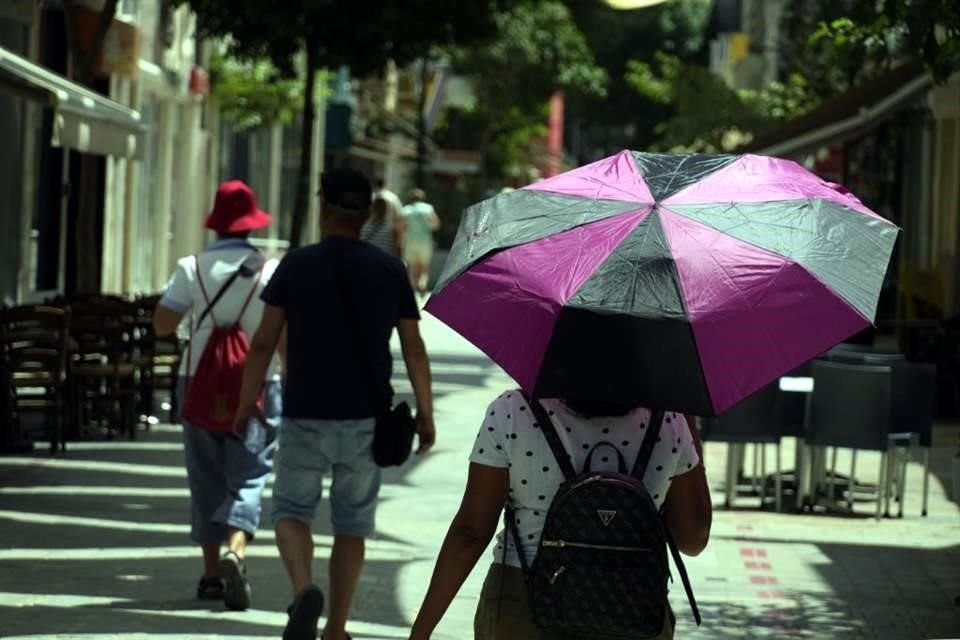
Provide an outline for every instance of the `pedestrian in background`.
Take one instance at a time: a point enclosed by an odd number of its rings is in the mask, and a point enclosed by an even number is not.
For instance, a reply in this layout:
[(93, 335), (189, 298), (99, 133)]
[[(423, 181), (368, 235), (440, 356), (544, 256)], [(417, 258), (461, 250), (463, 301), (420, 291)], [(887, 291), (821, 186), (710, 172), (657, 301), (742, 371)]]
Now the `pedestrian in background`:
[(417, 188), (410, 191), (410, 203), (403, 208), (404, 233), (403, 242), (403, 256), (407, 266), (411, 285), (418, 293), (425, 293), (434, 246), (433, 233), (440, 227), (440, 221), (432, 205), (427, 202), (425, 192), (421, 189)]
[(285, 326), (288, 330), (290, 343), (284, 394), (284, 417), (274, 485), (272, 515), (279, 549), (292, 584), (294, 598), (283, 637), (287, 640), (314, 640), (325, 598), (313, 582), (311, 525), (322, 494), (323, 476), (331, 475), (331, 516), (334, 539), (329, 568), (329, 610), (323, 640), (343, 640), (349, 609), (363, 565), (366, 538), (374, 532), (374, 520), (381, 478), (371, 450), (377, 416), (392, 403), (390, 336), (397, 328), (405, 364), (416, 399), (419, 453), (431, 448), (435, 437), (429, 362), (419, 330), (419, 311), (401, 261), (359, 240), (360, 232), (370, 213), (373, 189), (364, 174), (348, 169), (335, 169), (321, 175), (321, 208), (322, 242), (288, 252), (262, 296), (266, 304), (262, 322), (254, 337), (245, 372), (237, 423), (242, 424), (256, 413), (257, 381), (263, 376)]
[(393, 208), (386, 199), (378, 195), (373, 198), (370, 217), (361, 230), (360, 239), (371, 244), (393, 256), (400, 257), (402, 244), (403, 229), (399, 216), (395, 214)]
[[(281, 413), (280, 376), (277, 360), (271, 358), (256, 381), (256, 392), (263, 394), (263, 406), (233, 434), (192, 423), (186, 416), (181, 417), (186, 469), (190, 493), (192, 539), (202, 547), (204, 570), (196, 590), (198, 599), (223, 599), (229, 609), (242, 610), (250, 607), (250, 585), (246, 578), (245, 549), (259, 526), (261, 511), (261, 495), (271, 468)], [(184, 317), (190, 314), (190, 340), (186, 356), (181, 360), (178, 385), (179, 398), (186, 398), (193, 384), (210, 383), (193, 378), (215, 328), (237, 325), (249, 336), (254, 334), (265, 306), (259, 297), (277, 266), (277, 260), (266, 260), (248, 240), (249, 232), (268, 226), (272, 217), (257, 207), (254, 191), (240, 180), (220, 184), (212, 211), (204, 225), (217, 233), (217, 240), (198, 255), (181, 258), (154, 315), (154, 327), (158, 337), (173, 334)], [(219, 550), (224, 543), (229, 548), (222, 557)]]
[(374, 193), (374, 200), (378, 198), (383, 198), (388, 203), (390, 212), (395, 218), (399, 219), (402, 215), (403, 205), (398, 195), (386, 187), (384, 180), (379, 177), (376, 182), (376, 189)]

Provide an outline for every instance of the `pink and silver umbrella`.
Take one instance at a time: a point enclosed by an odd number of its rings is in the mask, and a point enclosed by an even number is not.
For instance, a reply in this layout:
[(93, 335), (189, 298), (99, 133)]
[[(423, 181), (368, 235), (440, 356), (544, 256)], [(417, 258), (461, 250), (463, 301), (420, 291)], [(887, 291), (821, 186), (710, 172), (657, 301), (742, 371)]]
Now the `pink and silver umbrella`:
[(467, 208), (437, 288), (426, 308), (498, 362), (528, 392), (543, 397), (566, 397), (623, 402), (701, 415), (717, 415), (778, 377), (872, 324), (883, 278), (899, 230), (840, 187), (826, 182), (791, 161), (752, 155), (670, 155), (624, 152)]

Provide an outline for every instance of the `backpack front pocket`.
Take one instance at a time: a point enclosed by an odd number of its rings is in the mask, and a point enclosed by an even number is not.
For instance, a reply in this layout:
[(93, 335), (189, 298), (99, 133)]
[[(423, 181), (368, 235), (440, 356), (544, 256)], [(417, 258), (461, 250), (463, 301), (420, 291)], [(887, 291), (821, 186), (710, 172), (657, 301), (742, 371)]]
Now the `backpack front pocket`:
[(592, 565), (562, 565), (562, 571), (557, 572), (553, 587), (558, 589), (560, 600), (558, 608), (560, 621), (565, 628), (590, 630), (592, 632), (628, 638), (656, 637), (663, 628), (666, 599), (665, 593), (660, 597), (649, 597), (661, 589), (650, 581), (651, 573), (643, 561), (634, 566), (614, 568)]

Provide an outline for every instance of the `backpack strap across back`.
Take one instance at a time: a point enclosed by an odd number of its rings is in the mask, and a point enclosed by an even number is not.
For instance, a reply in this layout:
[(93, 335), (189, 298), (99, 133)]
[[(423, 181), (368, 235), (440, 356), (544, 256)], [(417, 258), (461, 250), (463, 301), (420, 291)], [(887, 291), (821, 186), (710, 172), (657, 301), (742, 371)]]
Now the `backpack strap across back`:
[[(653, 410), (650, 419), (633, 471), (632, 475), (641, 482), (651, 459), (653, 450), (657, 442), (665, 415), (663, 410)], [(672, 557), (679, 574), (695, 619), (698, 627), (701, 623), (701, 617), (683, 561), (672, 535), (665, 522), (663, 522), (663, 531)]]
[(572, 464), (570, 455), (565, 450), (553, 423), (548, 413), (538, 399), (528, 396), (524, 396), (536, 419), (536, 424), (543, 433), (558, 465), (567, 481), (572, 479), (577, 475)]
[[(212, 312), (213, 308), (244, 270), (243, 264), (233, 272), (220, 288), (211, 302), (209, 298), (202, 277), (199, 259), (199, 255), (195, 254), (193, 257), (198, 284), (206, 306), (196, 321), (190, 323), (190, 338), (187, 344), (187, 373), (189, 377), (192, 361), (192, 347), (194, 332), (199, 329), (206, 316), (210, 314), (214, 327), (218, 326), (215, 317)], [(244, 303), (237, 320), (239, 323), (260, 281), (259, 275), (263, 268), (262, 264), (254, 275), (253, 286)]]
[(631, 475), (642, 482), (643, 478), (652, 456), (653, 450), (659, 437), (664, 417), (664, 411), (660, 410), (652, 410), (648, 425), (636, 460)]

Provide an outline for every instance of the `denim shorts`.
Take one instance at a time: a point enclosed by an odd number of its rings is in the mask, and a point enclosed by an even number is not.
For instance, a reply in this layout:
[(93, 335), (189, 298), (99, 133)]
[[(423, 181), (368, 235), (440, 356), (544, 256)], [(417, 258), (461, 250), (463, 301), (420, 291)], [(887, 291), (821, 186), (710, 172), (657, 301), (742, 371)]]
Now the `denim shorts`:
[[(225, 541), (230, 527), (242, 530), (253, 536), (259, 525), (261, 514), (261, 497), (273, 464), (278, 429), (281, 421), (281, 387), (279, 381), (268, 381), (264, 387), (264, 412), (267, 419), (266, 424), (254, 418), (250, 421), (242, 439), (227, 433), (209, 431), (192, 425), (187, 420), (181, 419), (185, 458), (190, 493), (191, 523), (191, 538), (199, 544), (212, 544)], [(181, 399), (190, 382), (181, 378), (179, 382), (179, 390)]]
[(332, 481), (330, 493), (332, 526), (334, 534), (368, 537), (373, 533), (375, 526), (375, 512), (381, 481), (380, 469), (374, 462), (371, 451), (375, 422), (373, 418), (354, 420), (321, 420), (288, 418), (284, 417), (276, 460), (271, 519), (275, 524), (278, 519), (291, 518), (311, 524), (322, 495), (322, 481), (324, 476), (331, 473)]

